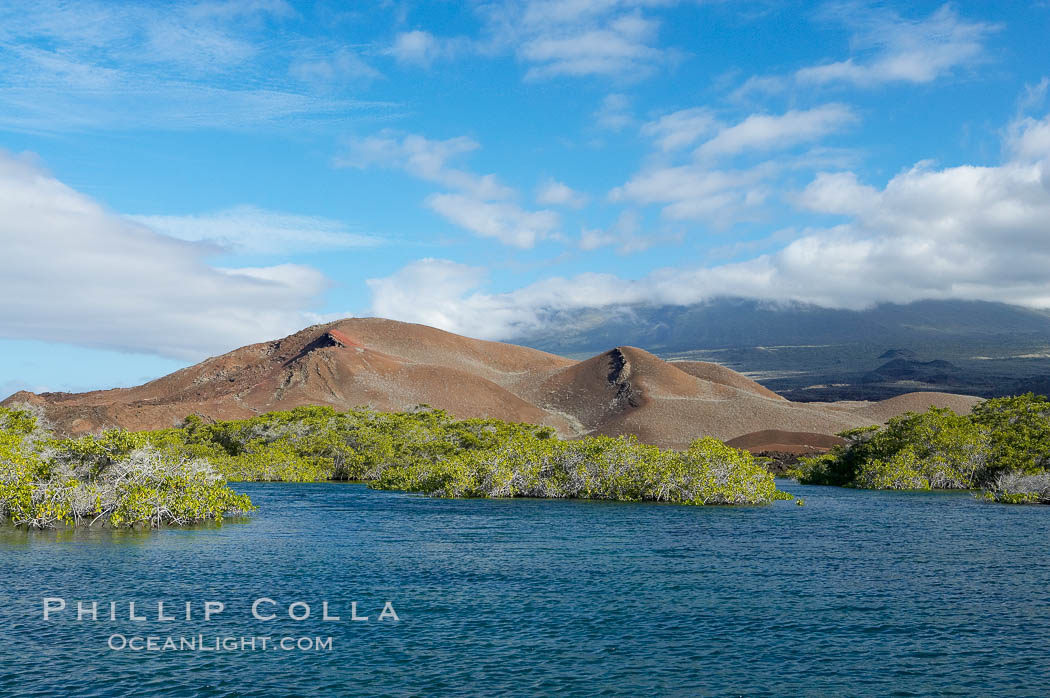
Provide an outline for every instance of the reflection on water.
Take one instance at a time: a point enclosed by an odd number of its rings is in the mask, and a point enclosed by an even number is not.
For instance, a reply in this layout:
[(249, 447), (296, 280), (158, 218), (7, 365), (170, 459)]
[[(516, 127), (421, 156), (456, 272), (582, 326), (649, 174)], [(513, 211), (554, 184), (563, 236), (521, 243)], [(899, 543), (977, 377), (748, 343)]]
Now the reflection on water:
[[(248, 521), (151, 532), (102, 529), (32, 531), (0, 527), (0, 695), (342, 695), (349, 694), (650, 695), (929, 695), (1040, 695), (1050, 680), (1050, 508), (993, 506), (963, 493), (888, 493), (805, 487), (786, 482), (781, 486), (806, 498), (806, 507), (783, 501), (769, 507), (734, 508), (543, 500), (440, 500), (337, 484), (241, 484), (261, 509)], [(289, 635), (333, 638), (331, 651), (121, 651), (106, 649), (113, 634), (191, 637)], [(44, 597), (61, 598), (68, 607), (47, 623), (41, 618)], [(255, 620), (250, 609), (257, 598), (272, 599), (273, 621)], [(101, 607), (100, 619), (76, 621), (76, 601)], [(293, 622), (287, 613), (296, 601), (310, 606), (310, 618)], [(376, 622), (387, 600), (394, 602), (400, 621)], [(206, 601), (225, 605), (212, 621), (203, 622)], [(322, 620), (324, 602), (340, 622)]]
[[(94, 543), (110, 545), (131, 545), (148, 544), (155, 540), (158, 532), (145, 527), (127, 528), (111, 528), (100, 525), (75, 527), (69, 526), (47, 529), (36, 529), (0, 524), (0, 551), (6, 546), (25, 546), (33, 543), (44, 544), (81, 544)], [(163, 530), (177, 530), (182, 532), (215, 530), (225, 526), (234, 526), (250, 523), (252, 517), (245, 516), (227, 519), (222, 522), (207, 521), (191, 526)]]

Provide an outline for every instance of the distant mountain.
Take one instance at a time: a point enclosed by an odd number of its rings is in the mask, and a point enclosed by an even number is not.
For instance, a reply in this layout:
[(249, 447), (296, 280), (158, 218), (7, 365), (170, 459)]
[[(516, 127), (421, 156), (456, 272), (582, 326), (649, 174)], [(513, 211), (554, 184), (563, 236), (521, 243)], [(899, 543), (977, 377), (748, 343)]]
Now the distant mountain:
[(408, 410), (422, 403), (447, 410), (458, 417), (489, 417), (550, 425), (564, 436), (633, 434), (645, 442), (680, 448), (703, 434), (727, 439), (765, 432), (746, 443), (759, 444), (773, 437), (779, 449), (826, 443), (812, 436), (880, 422), (909, 409), (923, 410), (933, 403), (966, 412), (977, 399), (937, 393), (919, 393), (883, 403), (795, 404), (737, 373), (713, 363), (692, 361), (667, 362), (642, 349), (622, 345), (579, 361), (515, 345), (471, 339), (419, 325), (370, 318), (347, 320), (311, 327), (283, 339), (244, 347), (137, 387), (85, 393), (16, 393), (1, 404), (28, 402), (41, 405), (60, 433), (77, 434), (109, 427), (144, 429), (169, 427), (193, 413), (211, 419), (234, 419), (301, 405), (330, 405), (340, 409), (367, 406), (382, 410)]
[[(628, 343), (645, 349), (665, 359), (695, 359), (713, 361), (743, 373), (771, 389), (794, 400), (882, 399), (914, 390), (917, 382), (930, 389), (989, 396), (1036, 390), (1050, 382), (1050, 313), (1001, 303), (969, 301), (923, 301), (904, 305), (884, 304), (863, 311), (837, 310), (795, 303), (777, 304), (737, 299), (722, 299), (690, 306), (627, 306), (554, 313), (547, 325), (551, 329), (514, 338), (519, 344), (569, 356), (584, 356), (612, 343)], [(886, 359), (918, 362), (949, 361), (955, 368), (942, 374), (946, 381), (924, 380), (887, 374), (876, 380)]]
[(966, 377), (961, 369), (950, 362), (942, 360), (937, 360), (925, 362), (896, 358), (861, 377), (861, 383), (872, 383), (913, 382), (944, 386), (965, 384)]
[(896, 359), (900, 358), (903, 359), (914, 360), (918, 358), (915, 352), (905, 349), (889, 349), (878, 357), (880, 359)]
[(998, 303), (967, 301), (922, 301), (904, 305), (884, 304), (862, 311), (830, 309), (794, 303), (780, 305), (744, 299), (722, 299), (690, 306), (627, 306), (564, 312), (551, 319), (550, 330), (514, 339), (520, 343), (560, 354), (590, 353), (618, 342), (641, 346), (660, 355), (703, 349), (747, 346), (826, 345), (869, 345), (909, 353), (902, 358), (913, 358), (931, 348), (967, 347), (983, 343), (998, 346), (1004, 343), (1035, 341), (1050, 343), (1050, 313)]

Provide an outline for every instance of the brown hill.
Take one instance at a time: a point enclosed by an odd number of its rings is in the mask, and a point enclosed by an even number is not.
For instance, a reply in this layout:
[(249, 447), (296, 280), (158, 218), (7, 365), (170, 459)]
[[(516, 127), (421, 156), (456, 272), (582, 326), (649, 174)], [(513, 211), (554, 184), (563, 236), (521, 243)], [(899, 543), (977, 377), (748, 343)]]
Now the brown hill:
[(425, 402), (460, 417), (485, 416), (550, 425), (563, 436), (636, 434), (643, 441), (680, 449), (702, 434), (727, 440), (762, 431), (824, 435), (880, 421), (923, 403), (967, 407), (977, 400), (924, 392), (920, 397), (903, 396), (884, 403), (793, 403), (726, 368), (702, 362), (666, 362), (641, 349), (623, 346), (580, 362), (515, 345), (471, 339), (428, 327), (374, 318), (345, 320), (309, 328), (280, 340), (247, 346), (137, 387), (85, 393), (16, 393), (1, 404), (29, 401), (43, 405), (59, 432), (75, 434), (111, 427), (146, 429), (171, 426), (192, 413), (215, 419), (231, 419), (306, 404), (330, 405), (342, 410), (363, 405), (382, 410), (405, 410)]
[(779, 430), (764, 430), (737, 437), (726, 442), (730, 446), (751, 451), (755, 453), (764, 453), (771, 452), (801, 455), (825, 452), (837, 445), (845, 443), (844, 439), (833, 435), (798, 432), (790, 432)]
[(741, 374), (716, 363), (695, 361), (686, 361), (674, 361), (672, 365), (696, 377), (722, 385), (733, 387), (772, 399), (785, 400), (783, 397)]

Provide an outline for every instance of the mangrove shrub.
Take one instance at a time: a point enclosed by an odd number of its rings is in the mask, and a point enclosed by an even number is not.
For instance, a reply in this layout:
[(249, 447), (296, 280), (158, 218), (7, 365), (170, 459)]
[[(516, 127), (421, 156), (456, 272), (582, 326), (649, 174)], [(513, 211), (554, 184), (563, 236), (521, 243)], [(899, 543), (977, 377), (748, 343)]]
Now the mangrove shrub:
[(56, 439), (49, 433), (40, 413), (29, 407), (0, 409), (0, 520), (35, 528), (97, 523), (115, 527), (183, 525), (246, 512), (253, 508), (247, 496), (234, 493), (206, 459), (191, 457), (176, 443), (163, 448), (151, 444), (151, 435), (116, 430), (77, 439)]
[(1028, 502), (1047, 501), (1047, 468), (1050, 464), (1050, 405), (1046, 398), (1029, 393), (1021, 396), (991, 399), (978, 404), (970, 415), (958, 415), (948, 409), (931, 407), (926, 413), (910, 413), (891, 419), (888, 424), (841, 432), (846, 443), (821, 456), (802, 459), (794, 475), (803, 483), (882, 489), (986, 489), (990, 498), (1006, 502)]
[(444, 411), (421, 407), (411, 412), (385, 413), (362, 409), (338, 412), (328, 407), (303, 407), (240, 420), (206, 424), (198, 418), (190, 418), (178, 429), (155, 432), (152, 438), (182, 442), (188, 451), (208, 459), (229, 479), (302, 481), (334, 479), (367, 481), (372, 488), (411, 491), (446, 497), (548, 497), (662, 501), (695, 504), (762, 503), (784, 495), (776, 490), (772, 477), (747, 454), (713, 439), (699, 439), (684, 453), (638, 443), (635, 438), (588, 437), (572, 441), (556, 439), (552, 428), (487, 419), (456, 420)]

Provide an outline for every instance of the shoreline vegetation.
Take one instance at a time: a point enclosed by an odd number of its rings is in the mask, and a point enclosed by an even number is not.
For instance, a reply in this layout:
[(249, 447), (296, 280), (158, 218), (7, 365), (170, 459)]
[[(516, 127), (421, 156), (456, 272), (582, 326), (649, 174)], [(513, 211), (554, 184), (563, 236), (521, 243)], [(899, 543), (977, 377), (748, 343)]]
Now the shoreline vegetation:
[(385, 413), (368, 410), (337, 412), (329, 407), (301, 407), (242, 420), (207, 423), (192, 414), (177, 428), (140, 432), (113, 430), (74, 439), (54, 438), (40, 409), (25, 406), (0, 409), (0, 520), (33, 528), (98, 524), (116, 527), (154, 527), (189, 524), (247, 514), (254, 508), (247, 496), (235, 493), (227, 484), (236, 481), (316, 482), (334, 480), (365, 481), (370, 488), (458, 498), (525, 497), (652, 501), (694, 505), (756, 505), (793, 497), (777, 489), (772, 475), (746, 451), (737, 450), (713, 438), (699, 438), (684, 452), (637, 443), (636, 438), (596, 436), (570, 441), (558, 439), (551, 428), (489, 419), (455, 420), (445, 412), (424, 407), (409, 413)]
[(959, 415), (948, 409), (931, 407), (926, 413), (908, 413), (892, 419), (885, 425), (850, 430), (838, 434), (847, 442), (822, 455), (800, 459), (797, 467), (788, 473), (801, 483), (884, 490), (926, 490), (937, 489), (978, 490), (980, 498), (1007, 504), (1050, 504), (1050, 403), (1045, 396), (1028, 393), (1020, 396), (990, 399), (977, 404), (970, 415)]
[[(247, 496), (231, 490), (230, 481), (362, 481), (373, 489), (404, 491), (449, 498), (539, 497), (665, 502), (692, 505), (756, 505), (793, 497), (777, 489), (772, 475), (752, 455), (709, 437), (698, 438), (684, 452), (642, 444), (633, 437), (592, 436), (572, 441), (560, 440), (551, 428), (486, 419), (456, 420), (445, 412), (422, 406), (413, 412), (387, 413), (364, 409), (336, 412), (333, 408), (310, 406), (238, 420), (209, 423), (192, 414), (177, 428), (139, 432), (112, 430), (71, 440), (54, 437), (40, 408), (29, 405), (0, 409), (0, 521), (33, 528), (98, 524), (118, 528), (151, 528), (216, 521), (248, 514), (255, 509)], [(983, 401), (967, 416), (940, 408), (895, 417), (886, 424), (841, 432), (847, 443), (819, 456), (804, 458), (787, 474), (804, 484), (895, 490), (959, 489), (980, 491), (980, 498), (1011, 504), (1050, 503), (1050, 404), (1045, 397), (1029, 394)]]
[(41, 409), (30, 406), (0, 409), (0, 521), (33, 528), (99, 524), (119, 528), (184, 525), (248, 514), (254, 508), (246, 495), (234, 493), (207, 461), (185, 452), (152, 444), (149, 435), (116, 430), (77, 439), (58, 439), (51, 434)]

